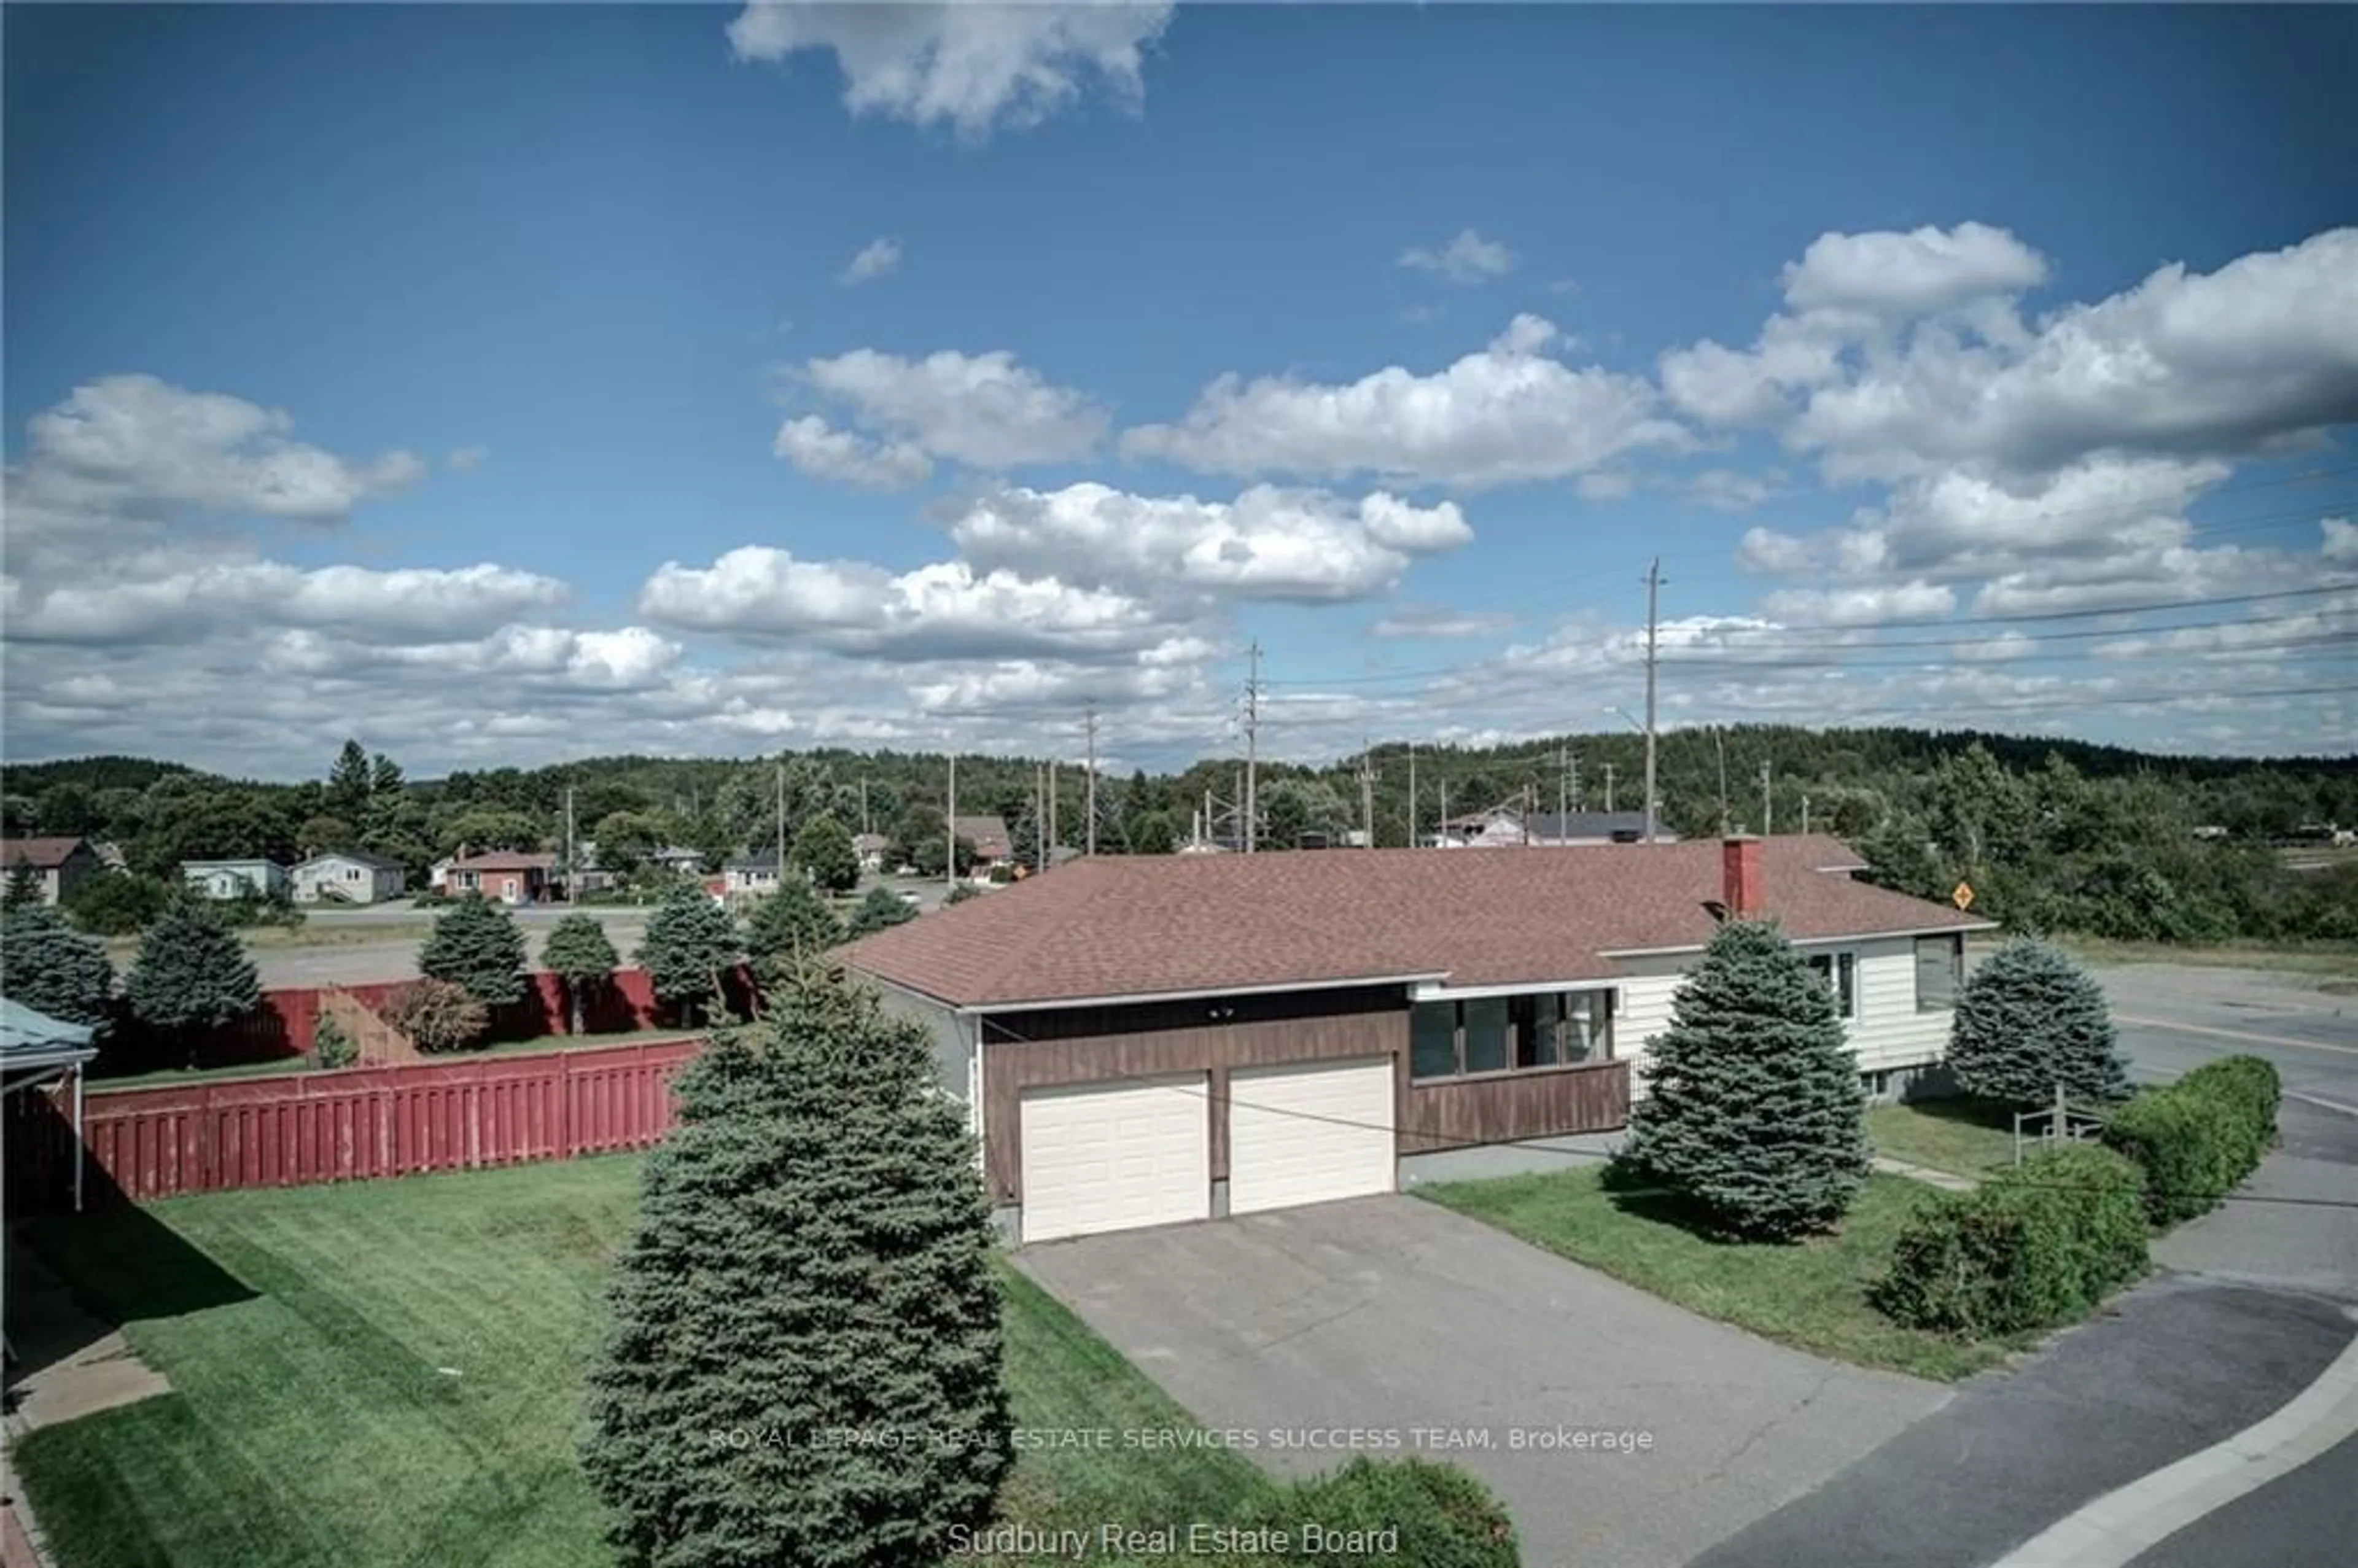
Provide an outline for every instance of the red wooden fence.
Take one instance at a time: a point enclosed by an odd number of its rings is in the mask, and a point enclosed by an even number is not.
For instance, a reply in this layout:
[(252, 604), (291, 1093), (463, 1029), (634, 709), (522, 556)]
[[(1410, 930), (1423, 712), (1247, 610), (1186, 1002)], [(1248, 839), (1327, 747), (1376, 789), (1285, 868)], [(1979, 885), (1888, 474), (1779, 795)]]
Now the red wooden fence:
[[(198, 1044), (192, 1065), (187, 1040), (146, 1029), (125, 1014), (111, 1029), (95, 1068), (98, 1076), (131, 1076), (164, 1068), (241, 1065), (298, 1058), (312, 1050), (322, 990), (341, 990), (369, 1009), (381, 1012), (397, 992), (412, 980), (265, 990), (260, 1009)], [(676, 1021), (656, 1000), (644, 970), (621, 969), (586, 1000), (584, 1025), (591, 1033), (609, 1033), (664, 1026)], [(565, 1034), (569, 1029), (568, 1005), (561, 981), (553, 974), (536, 970), (526, 977), (534, 986), (525, 1002), (495, 1011), (490, 1038), (511, 1042)], [(751, 978), (741, 969), (732, 979), (730, 1005), (741, 1014), (751, 993)]]
[[(85, 1098), (86, 1202), (141, 1201), (222, 1189), (294, 1184), (467, 1169), (649, 1147), (671, 1126), (670, 1077), (702, 1047), (700, 1039), (676, 1040), (138, 1089), (90, 1091)], [(72, 1131), (67, 1106), (29, 1092), (8, 1098), (7, 1173), (12, 1209), (58, 1206), (70, 1191)]]

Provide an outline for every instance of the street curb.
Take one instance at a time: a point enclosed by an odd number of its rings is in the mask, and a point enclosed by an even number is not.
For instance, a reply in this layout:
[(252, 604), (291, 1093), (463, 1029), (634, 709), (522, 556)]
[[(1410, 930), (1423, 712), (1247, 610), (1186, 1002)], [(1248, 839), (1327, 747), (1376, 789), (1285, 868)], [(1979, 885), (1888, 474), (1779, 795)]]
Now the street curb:
[(2358, 1119), (2358, 1107), (2321, 1098), (2300, 1093), (2287, 1091), (2282, 1098), (2332, 1113)]
[(2272, 1415), (2222, 1442), (2093, 1500), (1995, 1563), (1992, 1568), (2120, 1568), (2185, 1527), (2299, 1468), (2358, 1433), (2358, 1338), (2354, 1338), (2316, 1380)]

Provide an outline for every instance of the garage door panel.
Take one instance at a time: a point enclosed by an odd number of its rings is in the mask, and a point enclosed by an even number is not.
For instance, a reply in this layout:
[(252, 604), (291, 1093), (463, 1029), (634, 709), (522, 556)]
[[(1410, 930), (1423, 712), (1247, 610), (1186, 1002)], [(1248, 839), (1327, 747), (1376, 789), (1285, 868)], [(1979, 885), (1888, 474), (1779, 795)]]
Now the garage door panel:
[(1393, 1059), (1388, 1057), (1234, 1071), (1229, 1079), (1230, 1213), (1241, 1214), (1393, 1191), (1397, 1185)]
[(1027, 1241), (1202, 1219), (1209, 1217), (1209, 1108), (1207, 1078), (1200, 1074), (1141, 1082), (1031, 1091), (1022, 1100), (1022, 1231)]

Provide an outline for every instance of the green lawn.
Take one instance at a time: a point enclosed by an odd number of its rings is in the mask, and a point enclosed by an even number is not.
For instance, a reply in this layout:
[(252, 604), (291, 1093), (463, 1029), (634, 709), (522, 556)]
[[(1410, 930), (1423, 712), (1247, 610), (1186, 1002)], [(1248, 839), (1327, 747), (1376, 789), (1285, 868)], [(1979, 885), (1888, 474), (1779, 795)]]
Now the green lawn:
[(2002, 1107), (1963, 1098), (1872, 1108), (1867, 1114), (1868, 1132), (1877, 1153), (1907, 1162), (1963, 1176), (1976, 1176), (2014, 1163), (2015, 1147), (2010, 1111)]
[(2062, 937), (2058, 944), (2084, 962), (2103, 966), (2154, 963), (2245, 968), (2311, 976), (2342, 982), (2358, 980), (2358, 943), (2321, 941), (2204, 946), (2116, 942), (2087, 937)]
[[(606, 1261), (633, 1222), (642, 1159), (620, 1156), (399, 1181), (224, 1194), (41, 1223), (33, 1243), (96, 1307), (122, 1320), (135, 1350), (172, 1381), (171, 1394), (34, 1433), (17, 1450), (17, 1465), (62, 1568), (573, 1568), (613, 1561), (600, 1541), (600, 1512), (572, 1456), (581, 1427), (583, 1367), (599, 1334)], [(1220, 1517), (1270, 1487), (1243, 1459), (1214, 1447), (1142, 1454), (1031, 1447), (1022, 1454), (1004, 1496), (1003, 1517), (1031, 1524)], [(1008, 1373), (1019, 1424), (1034, 1429), (1192, 1426), (1152, 1383), (1050, 1299), (1010, 1272), (1006, 1320)]]
[[(535, 1053), (588, 1049), (630, 1044), (649, 1044), (699, 1036), (701, 1031), (665, 1026), (637, 1030), (546, 1036), (498, 1043), (478, 1049), (429, 1058), (436, 1061), (457, 1062)], [(273, 1061), (200, 1069), (162, 1069), (150, 1073), (91, 1080), (89, 1093), (124, 1089), (198, 1086), (213, 1082), (315, 1072), (298, 1056)]]
[(1905, 1218), (1934, 1191), (1905, 1178), (1872, 1175), (1838, 1234), (1788, 1247), (1709, 1241), (1669, 1218), (1660, 1200), (1608, 1194), (1601, 1169), (1592, 1167), (1492, 1180), (1422, 1186), (1416, 1194), (1692, 1310), (1803, 1350), (1846, 1362), (1941, 1380), (1959, 1379), (1999, 1362), (2015, 1346), (1958, 1341), (1896, 1325), (1867, 1303), (1866, 1287), (1883, 1269)]

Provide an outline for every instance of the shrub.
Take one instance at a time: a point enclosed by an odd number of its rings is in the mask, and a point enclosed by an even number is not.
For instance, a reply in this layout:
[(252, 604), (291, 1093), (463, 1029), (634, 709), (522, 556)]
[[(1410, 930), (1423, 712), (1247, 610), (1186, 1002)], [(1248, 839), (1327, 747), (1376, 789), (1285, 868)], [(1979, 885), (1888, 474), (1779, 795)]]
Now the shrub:
[(453, 981), (427, 979), (407, 984), (394, 994), (384, 1016), (387, 1022), (413, 1043), (422, 1053), (438, 1054), (463, 1050), (480, 1042), (490, 1022), (489, 1009), (481, 1000)]
[[(1311, 1568), (1358, 1568), (1376, 1560), (1425, 1568), (1517, 1568), (1521, 1559), (1510, 1519), (1484, 1485), (1456, 1466), (1412, 1458), (1382, 1461), (1358, 1456), (1338, 1469), (1284, 1487), (1255, 1511), (1252, 1525), (1292, 1532), (1292, 1547), (1281, 1561)], [(1299, 1531), (1305, 1522), (1346, 1535), (1346, 1541), (1326, 1543), (1322, 1550), (1305, 1550)], [(1347, 1546), (1349, 1532), (1364, 1532), (1383, 1543), (1378, 1551)]]
[(2155, 1225), (2167, 1226), (2209, 1212), (2256, 1167), (2275, 1140), (2279, 1086), (2274, 1066), (2256, 1057), (2235, 1057), (2210, 1063), (2167, 1087), (2147, 1092), (2111, 1114), (2103, 1130), (2103, 1141), (2139, 1165), (2146, 1174), (2148, 1210)]
[(316, 1065), (321, 1069), (336, 1069), (350, 1066), (358, 1059), (359, 1046), (344, 1032), (332, 1016), (323, 1013), (319, 1018), (315, 1026), (313, 1054)]
[[(767, 1020), (721, 1036), (675, 1078), (679, 1119), (645, 1164), (639, 1227), (618, 1261), (610, 1293), (613, 1330), (591, 1374), (584, 1470), (613, 1512), (611, 1536), (627, 1563), (754, 1568), (795, 1563), (936, 1568), (957, 1526), (982, 1524), (1013, 1455), (990, 1212), (961, 1108), (936, 1093), (929, 1047), (922, 1029), (885, 1019), (873, 995), (810, 974), (773, 998)], [(876, 1443), (827, 1441), (830, 1432), (875, 1432)], [(775, 1441), (726, 1442), (730, 1433), (775, 1433)]]
[(2082, 1145), (2050, 1148), (1991, 1178), (1970, 1194), (1940, 1196), (1913, 1216), (1896, 1243), (1889, 1271), (1869, 1289), (1877, 1308), (1905, 1325), (1974, 1337), (1997, 1336), (2068, 1322), (2083, 1315), (2114, 1290), (2143, 1274), (2147, 1263), (2143, 1175), (2136, 1166), (2108, 1150)]
[(170, 890), (157, 879), (125, 871), (112, 871), (86, 879), (67, 901), (68, 913), (81, 929), (102, 936), (135, 935), (157, 917), (168, 900)]
[(477, 893), (469, 893), (438, 916), (419, 954), (419, 969), (427, 978), (456, 985), (487, 1006), (510, 1006), (525, 1000), (530, 988), (525, 973), (526, 953), (524, 934), (514, 917), (503, 908)]
[(8, 909), (0, 920), (0, 978), (10, 999), (61, 1022), (95, 1026), (106, 1024), (116, 976), (102, 943), (73, 929), (56, 909), (34, 903)]
[(854, 910), (847, 926), (848, 935), (854, 936), (866, 935), (916, 918), (917, 911), (889, 888), (881, 885), (871, 889)]
[(2093, 979), (2063, 951), (2043, 941), (2019, 940), (2010, 943), (1975, 969), (1958, 994), (1947, 1057), (1961, 1087), (1969, 1094), (2021, 1107), (2052, 1103), (2059, 1083), (2071, 1099), (2105, 1104), (2125, 1098), (2129, 1085), (2104, 995)]
[(955, 904), (969, 901), (981, 895), (979, 892), (972, 883), (961, 881), (952, 887), (945, 898), (945, 904)]
[(1782, 1240), (1825, 1228), (1845, 1213), (1870, 1167), (1862, 1082), (1826, 987), (1771, 922), (1729, 921), (1675, 992), (1671, 1025), (1654, 1043), (1648, 1098), (1632, 1108), (1626, 1162), (1693, 1205), (1709, 1227), (1738, 1237)]

